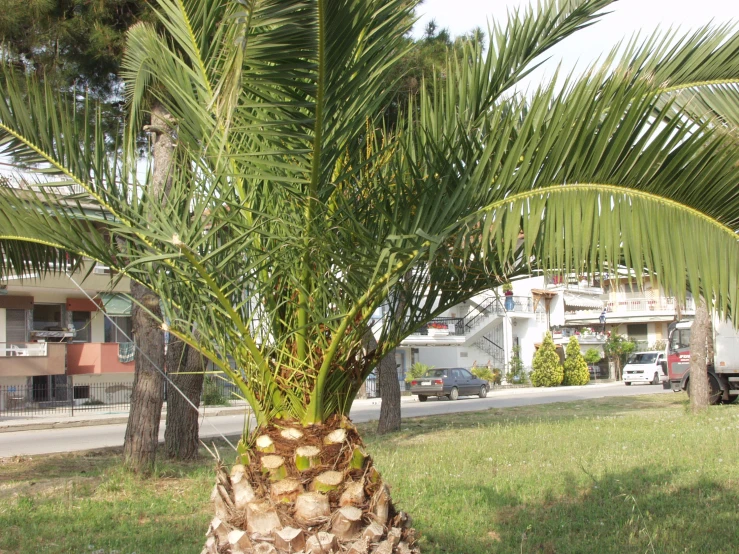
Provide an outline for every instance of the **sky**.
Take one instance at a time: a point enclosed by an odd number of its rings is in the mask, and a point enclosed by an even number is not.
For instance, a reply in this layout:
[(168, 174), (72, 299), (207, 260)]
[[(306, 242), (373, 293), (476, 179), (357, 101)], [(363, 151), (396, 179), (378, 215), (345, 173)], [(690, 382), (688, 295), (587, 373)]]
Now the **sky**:
[[(551, 59), (539, 73), (539, 77), (552, 73), (557, 62), (561, 60), (563, 69), (582, 67), (609, 51), (620, 40), (640, 31), (648, 35), (657, 28), (667, 29), (672, 26), (688, 31), (713, 21), (723, 23), (731, 20), (739, 24), (739, 0), (619, 0), (606, 10), (612, 12), (594, 25), (575, 34), (551, 50)], [(499, 21), (506, 21), (507, 9), (535, 4), (535, 0), (425, 0), (416, 11), (420, 18), (414, 29), (414, 36), (421, 36), (427, 22), (433, 18), (439, 27), (448, 28), (453, 36), (463, 34), (478, 26), (486, 30), (488, 21), (493, 18)]]

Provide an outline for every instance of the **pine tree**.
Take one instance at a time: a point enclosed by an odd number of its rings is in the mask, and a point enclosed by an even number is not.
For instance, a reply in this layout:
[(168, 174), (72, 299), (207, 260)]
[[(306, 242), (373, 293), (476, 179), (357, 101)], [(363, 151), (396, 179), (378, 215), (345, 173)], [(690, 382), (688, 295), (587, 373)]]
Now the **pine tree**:
[(547, 332), (541, 346), (536, 353), (533, 359), (532, 366), (534, 370), (531, 375), (531, 381), (534, 386), (539, 387), (544, 386), (549, 387), (558, 386), (562, 383), (563, 377), (563, 369), (553, 341), (551, 333)]
[(82, 2), (61, 1), (57, 2), (29, 2), (25, 0), (5, 0), (4, 9), (0, 11), (0, 38), (5, 56), (16, 65), (45, 79), (51, 79), (58, 87), (73, 87), (85, 90), (103, 101), (115, 97), (119, 84), (118, 73), (124, 50), (126, 32), (130, 26), (148, 15), (147, 3), (143, 0), (97, 0)]
[(584, 385), (588, 383), (590, 379), (587, 363), (582, 355), (579, 342), (575, 336), (571, 336), (566, 349), (566, 358), (563, 367), (564, 372), (563, 385), (571, 386), (576, 385)]

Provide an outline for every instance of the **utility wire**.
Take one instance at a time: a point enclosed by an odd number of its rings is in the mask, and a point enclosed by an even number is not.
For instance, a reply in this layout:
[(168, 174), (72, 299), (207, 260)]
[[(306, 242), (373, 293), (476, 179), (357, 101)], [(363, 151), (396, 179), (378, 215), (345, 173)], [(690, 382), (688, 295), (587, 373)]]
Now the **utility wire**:
[[(103, 310), (104, 317), (130, 342), (134, 344), (134, 348), (140, 352), (145, 358), (164, 378), (174, 390), (178, 392), (195, 411), (200, 415), (200, 410), (174, 383), (164, 371), (139, 347), (133, 339), (126, 334), (124, 330)], [(239, 452), (233, 444), (211, 421), (207, 420), (208, 423), (233, 450)], [(65, 272), (67, 276), (82, 293), (92, 302), (94, 302), (93, 298), (80, 286), (70, 273)], [(205, 412), (203, 409), (202, 417), (202, 421), (206, 421), (205, 416)]]

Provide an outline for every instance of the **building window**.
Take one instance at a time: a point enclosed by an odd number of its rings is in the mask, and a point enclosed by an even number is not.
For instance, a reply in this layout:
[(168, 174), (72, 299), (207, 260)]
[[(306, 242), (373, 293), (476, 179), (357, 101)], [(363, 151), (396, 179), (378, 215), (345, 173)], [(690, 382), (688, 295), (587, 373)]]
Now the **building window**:
[(105, 316), (105, 343), (120, 343), (131, 342), (133, 341), (132, 332), (132, 318), (128, 316)]
[(28, 337), (27, 333), (26, 310), (20, 309), (6, 309), (6, 343), (26, 343)]
[(91, 312), (87, 311), (72, 311), (72, 322), (74, 326), (75, 332), (74, 342), (84, 342), (88, 343), (91, 342), (91, 334), (90, 330), (91, 320)]
[(62, 319), (64, 306), (61, 304), (34, 304), (33, 311), (33, 330), (44, 331), (44, 330), (57, 331), (63, 329)]
[(90, 399), (90, 385), (75, 385), (73, 388), (74, 399)]

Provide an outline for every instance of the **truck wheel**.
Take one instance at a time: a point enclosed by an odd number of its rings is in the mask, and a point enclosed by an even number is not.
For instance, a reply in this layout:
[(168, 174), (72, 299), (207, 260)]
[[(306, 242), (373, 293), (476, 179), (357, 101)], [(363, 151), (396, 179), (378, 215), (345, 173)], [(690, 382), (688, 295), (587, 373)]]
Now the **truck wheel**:
[[(709, 396), (709, 405), (716, 405), (721, 401), (722, 393), (717, 380), (715, 376), (708, 374)], [(689, 399), (691, 395), (690, 390), (690, 380), (688, 379), (685, 390), (687, 393)]]
[(449, 400), (453, 401), (457, 400), (459, 395), (458, 390), (456, 387), (454, 387), (448, 396)]
[(425, 395), (418, 395), (418, 398), (419, 402), (426, 402), (428, 399), (429, 398)]
[(732, 404), (736, 402), (739, 397), (738, 395), (730, 395), (728, 400), (723, 402), (726, 404)]
[(660, 383), (660, 378), (658, 373), (656, 372), (655, 371), (653, 379), (651, 383), (653, 385), (659, 385)]
[(708, 378), (709, 384), (709, 405), (715, 405), (720, 403), (723, 394), (716, 377), (709, 374)]
[(625, 382), (623, 383), (627, 386), (631, 386), (632, 384), (632, 382)]

